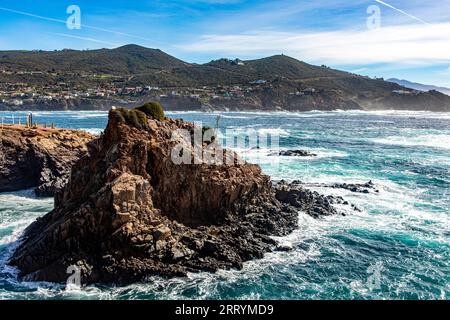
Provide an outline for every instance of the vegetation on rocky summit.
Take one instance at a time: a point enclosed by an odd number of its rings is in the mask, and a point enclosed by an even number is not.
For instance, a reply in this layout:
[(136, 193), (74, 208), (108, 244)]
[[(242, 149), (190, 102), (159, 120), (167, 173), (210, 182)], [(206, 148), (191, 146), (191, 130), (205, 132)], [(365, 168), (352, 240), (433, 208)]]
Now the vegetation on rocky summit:
[(159, 121), (163, 121), (165, 118), (165, 116), (163, 108), (159, 102), (148, 102), (143, 105), (135, 109), (154, 119)]
[(147, 118), (146, 114), (136, 109), (131, 109), (131, 110), (124, 108), (119, 108), (115, 110), (113, 110), (113, 115), (117, 117), (119, 121), (120, 122), (125, 123), (129, 125), (137, 128), (140, 129), (146, 128), (148, 126), (147, 122)]
[(156, 102), (148, 102), (143, 105), (139, 107), (133, 109), (119, 108), (112, 110), (112, 115), (117, 118), (119, 123), (125, 123), (131, 126), (135, 127), (139, 129), (143, 129), (148, 127), (148, 118), (154, 119), (160, 121), (164, 121), (165, 117), (164, 111), (160, 103)]

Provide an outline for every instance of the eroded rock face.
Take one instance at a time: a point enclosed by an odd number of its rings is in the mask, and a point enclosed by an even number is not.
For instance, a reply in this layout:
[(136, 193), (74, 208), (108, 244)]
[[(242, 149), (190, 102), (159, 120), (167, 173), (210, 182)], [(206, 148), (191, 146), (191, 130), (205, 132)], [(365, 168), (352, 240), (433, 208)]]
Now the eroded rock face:
[(56, 129), (32, 129), (16, 126), (5, 126), (0, 132), (0, 192), (15, 191), (35, 187), (38, 196), (53, 196), (56, 190), (62, 188), (70, 174), (71, 168), (76, 161), (86, 153), (87, 149), (86, 144), (94, 138), (92, 135), (81, 131), (77, 131)]
[(31, 225), (26, 231), (22, 242), (10, 260), (10, 264), (19, 268), (21, 278), (28, 280), (42, 280), (56, 282), (65, 282), (68, 276), (66, 272), (69, 266), (74, 265), (80, 269), (83, 283), (128, 283), (145, 279), (148, 275), (181, 276), (188, 272), (214, 271), (220, 268), (241, 268), (244, 261), (262, 257), (264, 253), (273, 249), (277, 243), (269, 235), (286, 235), (297, 227), (298, 209), (277, 199), (269, 177), (262, 174), (258, 166), (236, 161), (229, 165), (185, 164), (177, 165), (170, 159), (174, 145), (185, 142), (172, 138), (173, 131), (181, 128), (192, 130), (192, 125), (178, 120), (168, 120), (161, 122), (149, 120), (147, 129), (137, 129), (124, 123), (111, 112), (108, 127), (100, 138), (88, 144), (89, 155), (80, 159), (74, 166), (69, 182), (55, 197), (55, 209)]

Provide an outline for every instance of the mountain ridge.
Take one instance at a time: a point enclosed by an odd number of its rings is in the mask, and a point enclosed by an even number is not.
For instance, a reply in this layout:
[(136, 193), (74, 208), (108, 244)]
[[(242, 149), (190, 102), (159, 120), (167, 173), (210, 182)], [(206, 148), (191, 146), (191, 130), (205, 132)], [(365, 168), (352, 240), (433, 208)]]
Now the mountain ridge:
[[(151, 49), (136, 45), (126, 45), (115, 49), (44, 51), (0, 51), (0, 89), (6, 94), (17, 92), (17, 88), (10, 89), (11, 84), (24, 84), (29, 93), (38, 92), (43, 99), (31, 98), (25, 101), (17, 101), (12, 98), (0, 100), (0, 110), (29, 109), (63, 110), (74, 109), (78, 110), (107, 109), (112, 105), (133, 107), (147, 100), (159, 100), (167, 110), (233, 110), (298, 111), (321, 110), (383, 110), (387, 109), (445, 111), (450, 111), (450, 97), (435, 91), (419, 92), (382, 79), (375, 79), (323, 66), (315, 66), (285, 55), (276, 55), (260, 59), (248, 60), (219, 59), (203, 64), (188, 63), (157, 49)], [(128, 88), (152, 87), (154, 91), (129, 93)], [(79, 98), (86, 92), (92, 92), (89, 97)]]
[(400, 85), (409, 88), (421, 91), (432, 91), (430, 90), (438, 91), (444, 94), (449, 95), (450, 95), (450, 88), (444, 87), (443, 86), (429, 85), (416, 82), (409, 81), (404, 79), (391, 78), (386, 80), (387, 81), (399, 84)]

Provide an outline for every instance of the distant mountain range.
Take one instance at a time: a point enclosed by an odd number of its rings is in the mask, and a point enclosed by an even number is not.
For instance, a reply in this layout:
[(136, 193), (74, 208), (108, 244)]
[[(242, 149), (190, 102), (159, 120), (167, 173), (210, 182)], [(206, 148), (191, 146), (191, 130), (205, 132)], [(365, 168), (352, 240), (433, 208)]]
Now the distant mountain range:
[(395, 83), (405, 87), (408, 88), (415, 89), (413, 90), (426, 91), (435, 90), (447, 95), (450, 95), (450, 88), (443, 87), (431, 85), (421, 84), (422, 83), (411, 82), (407, 80), (402, 80), (394, 78), (391, 78), (387, 80), (387, 81)]
[[(106, 109), (113, 105), (133, 106), (149, 99), (160, 100), (168, 110), (260, 110), (273, 111), (280, 110), (297, 111), (342, 109), (347, 110), (417, 110), (450, 111), (450, 97), (437, 91), (419, 92), (392, 82), (362, 76), (321, 66), (314, 66), (283, 55), (248, 61), (222, 59), (203, 64), (186, 63), (159, 50), (133, 45), (127, 45), (114, 49), (105, 49), (85, 51), (70, 50), (54, 51), (0, 51), (0, 90), (5, 93), (12, 88), (17, 91), (16, 84), (41, 92), (48, 90), (64, 92), (65, 95), (88, 90), (105, 90), (106, 96), (75, 98), (62, 98), (63, 94), (51, 100), (32, 98), (14, 104), (6, 99), (0, 100), (0, 109)], [(122, 92), (120, 88), (139, 87), (158, 88), (150, 92), (141, 92), (127, 96), (108, 92)]]

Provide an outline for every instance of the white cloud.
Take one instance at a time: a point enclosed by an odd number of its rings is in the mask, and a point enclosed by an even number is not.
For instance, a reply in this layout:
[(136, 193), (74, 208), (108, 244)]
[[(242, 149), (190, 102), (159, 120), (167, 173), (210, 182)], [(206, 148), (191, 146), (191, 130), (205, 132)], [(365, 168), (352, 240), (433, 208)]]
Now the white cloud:
[(355, 65), (382, 63), (411, 64), (429, 65), (450, 62), (450, 22), (431, 25), (420, 24), (384, 27), (376, 30), (342, 30), (330, 32), (294, 32), (260, 31), (236, 34), (219, 34), (204, 35), (196, 41), (179, 46), (183, 51), (201, 53), (210, 53), (235, 56), (241, 55), (250, 56), (257, 56), (284, 53), (293, 57), (315, 63)]

